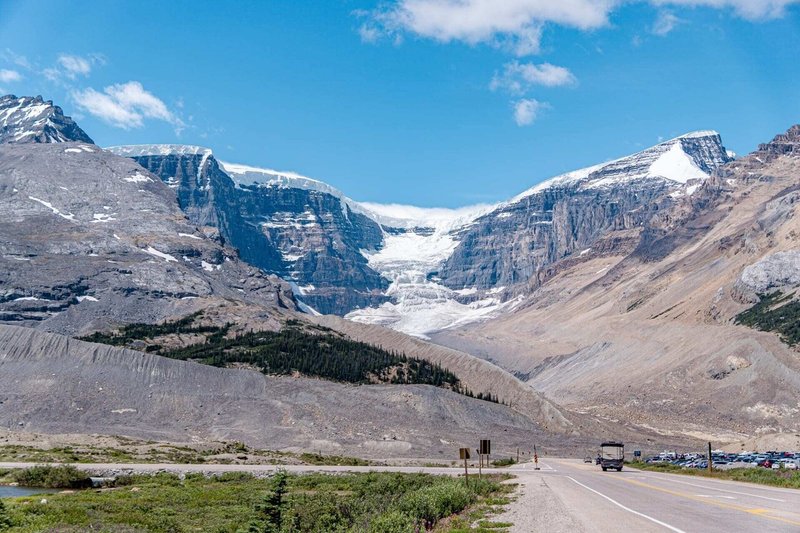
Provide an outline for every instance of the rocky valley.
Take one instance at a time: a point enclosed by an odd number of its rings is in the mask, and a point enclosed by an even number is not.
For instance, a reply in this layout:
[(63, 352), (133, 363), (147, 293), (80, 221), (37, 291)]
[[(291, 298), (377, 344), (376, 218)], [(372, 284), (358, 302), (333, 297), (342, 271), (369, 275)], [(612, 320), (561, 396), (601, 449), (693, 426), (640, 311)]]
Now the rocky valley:
[[(615, 435), (647, 447), (709, 439), (731, 442), (766, 434), (800, 431), (800, 369), (794, 344), (794, 293), (800, 283), (795, 221), (800, 131), (796, 126), (745, 157), (734, 158), (715, 131), (688, 133), (626, 157), (555, 177), (501, 203), (456, 209), (429, 209), (358, 202), (328, 184), (298, 174), (219, 161), (210, 148), (181, 145), (139, 145), (99, 148), (59, 107), (39, 98), (0, 97), (0, 316), (1, 424), (34, 432), (106, 431), (174, 441), (234, 439), (295, 450), (312, 448), (363, 455), (431, 456), (485, 431), (504, 435), (510, 448), (533, 436), (542, 444), (568, 446), (574, 452), (602, 435)], [(158, 356), (216, 342), (227, 355), (241, 349), (240, 336), (285, 330), (291, 324), (313, 343), (332, 335), (378, 347), (390, 356), (418, 358), (451, 372), (464, 389), (401, 381), (389, 365), (380, 385), (322, 381), (303, 374), (275, 375), (265, 363), (249, 364), (199, 358), (169, 359)], [(95, 333), (101, 342), (114, 332), (130, 342), (117, 348), (73, 339)], [(203, 317), (193, 328), (169, 330), (168, 325), (191, 316)], [(128, 339), (126, 326), (146, 331), (150, 324), (163, 332)], [(497, 402), (465, 396), (466, 389)]]

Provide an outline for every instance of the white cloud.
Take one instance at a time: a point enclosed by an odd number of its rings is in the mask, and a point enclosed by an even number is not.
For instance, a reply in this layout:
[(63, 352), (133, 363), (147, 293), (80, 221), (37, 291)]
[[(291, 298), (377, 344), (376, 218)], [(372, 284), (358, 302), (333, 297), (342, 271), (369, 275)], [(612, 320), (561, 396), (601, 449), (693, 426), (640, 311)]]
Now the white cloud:
[(503, 74), (495, 74), (490, 84), (491, 90), (503, 89), (515, 94), (523, 94), (533, 86), (538, 85), (549, 87), (569, 86), (576, 84), (577, 80), (570, 70), (564, 67), (553, 65), (549, 63), (537, 64), (514, 61), (504, 65)]
[(660, 11), (656, 20), (652, 28), (652, 33), (659, 36), (665, 36), (671, 32), (682, 20), (673, 13), (666, 10)]
[(102, 54), (95, 53), (84, 56), (62, 53), (58, 57), (55, 65), (42, 69), (41, 74), (50, 81), (61, 84), (65, 79), (74, 81), (81, 76), (88, 76), (96, 65), (103, 65), (107, 62), (105, 58)]
[(55, 68), (46, 68), (42, 70), (42, 74), (49, 80), (54, 82), (60, 80), (61, 74), (59, 70)]
[(91, 71), (92, 65), (90, 60), (79, 56), (63, 54), (58, 57), (58, 64), (63, 68), (65, 75), (71, 79), (75, 79), (79, 75), (87, 76)]
[(139, 81), (130, 81), (123, 84), (117, 84), (106, 87), (100, 92), (90, 88), (80, 91), (72, 91), (72, 97), (79, 108), (116, 127), (124, 129), (129, 129), (142, 127), (146, 118), (161, 120), (172, 124), (176, 130), (176, 134), (180, 134), (185, 125), (175, 114), (171, 112), (163, 101), (145, 89)]
[(22, 80), (22, 75), (18, 72), (14, 70), (0, 69), (0, 82), (10, 83)]
[(541, 102), (535, 99), (520, 99), (514, 103), (514, 120), (518, 126), (526, 126), (532, 124), (538, 117), (540, 112), (550, 107), (546, 102)]
[(724, 8), (733, 9), (737, 15), (747, 19), (754, 20), (774, 18), (779, 18), (785, 14), (785, 8), (791, 5), (800, 4), (800, 0), (649, 0), (655, 5), (659, 6), (663, 5), (686, 6), (695, 7), (699, 6), (723, 9)]
[(30, 61), (23, 55), (18, 54), (9, 48), (6, 48), (4, 51), (0, 52), (0, 58), (1, 58), (18, 66), (29, 70), (32, 68)]
[(375, 26), (371, 24), (365, 23), (360, 26), (358, 30), (359, 35), (363, 43), (374, 43), (378, 41), (381, 37), (381, 33), (380, 29)]
[(463, 41), (470, 44), (487, 43), (504, 45), (520, 56), (538, 52), (542, 25), (549, 22), (581, 29), (592, 29), (606, 25), (608, 12), (619, 0), (502, 0), (398, 0), (392, 6), (373, 12), (371, 23), (361, 27), (371, 29), (367, 34), (371, 39), (376, 30), (391, 34), (407, 32), (444, 42)]
[[(375, 42), (382, 35), (395, 35), (407, 33), (444, 42), (460, 41), (470, 44), (487, 43), (505, 47), (518, 56), (538, 54), (543, 26), (550, 23), (582, 30), (589, 30), (607, 26), (609, 15), (617, 8), (626, 3), (648, 3), (657, 7), (674, 6), (702, 6), (720, 9), (733, 9), (736, 15), (753, 20), (784, 16), (787, 5), (800, 4), (799, 0), (560, 0), (392, 0), (383, 7), (370, 12), (359, 10), (353, 14), (368, 20), (358, 30), (364, 42)], [(667, 12), (663, 12), (664, 17), (655, 31), (667, 31), (679, 20)]]

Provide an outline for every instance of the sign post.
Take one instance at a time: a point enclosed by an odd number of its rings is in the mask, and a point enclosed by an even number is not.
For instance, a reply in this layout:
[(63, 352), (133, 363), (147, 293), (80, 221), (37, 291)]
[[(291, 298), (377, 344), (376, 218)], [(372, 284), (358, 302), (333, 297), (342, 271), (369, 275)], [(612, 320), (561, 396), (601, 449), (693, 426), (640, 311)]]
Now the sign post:
[(535, 470), (540, 470), (540, 468), (538, 465), (538, 454), (536, 449), (536, 445), (534, 443), (534, 458)]
[(712, 449), (711, 442), (708, 442), (708, 470), (710, 474), (712, 471), (712, 462), (713, 464), (712, 457)]
[[(488, 457), (491, 452), (491, 441), (487, 439), (481, 439), (479, 444), (479, 448), (478, 452), (481, 459), (481, 465), (483, 462), (483, 458), (484, 454), (487, 458), (486, 461), (486, 465), (488, 468)], [(480, 470), (479, 473), (480, 476)]]
[(460, 458), (464, 460), (465, 476), (465, 484), (468, 488), (468, 461), (470, 458), (470, 452), (469, 448), (460, 448), (459, 452), (460, 454)]

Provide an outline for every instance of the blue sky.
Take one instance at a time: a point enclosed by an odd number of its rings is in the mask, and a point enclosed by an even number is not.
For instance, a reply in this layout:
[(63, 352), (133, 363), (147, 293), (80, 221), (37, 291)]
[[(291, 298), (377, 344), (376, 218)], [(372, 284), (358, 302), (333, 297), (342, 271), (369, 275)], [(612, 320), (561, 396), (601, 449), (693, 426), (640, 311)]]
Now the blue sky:
[(220, 3), (177, 1), (0, 1), (0, 90), (19, 95), (40, 94), (62, 106), (102, 146), (139, 143), (180, 143), (210, 146), (221, 160), (295, 171), (330, 183), (357, 200), (451, 207), (506, 199), (552, 175), (624, 155), (693, 129), (717, 129), (730, 149), (744, 154), (800, 120), (800, 1), (794, 0), (394, 0), (379, 2), (347, 0)]

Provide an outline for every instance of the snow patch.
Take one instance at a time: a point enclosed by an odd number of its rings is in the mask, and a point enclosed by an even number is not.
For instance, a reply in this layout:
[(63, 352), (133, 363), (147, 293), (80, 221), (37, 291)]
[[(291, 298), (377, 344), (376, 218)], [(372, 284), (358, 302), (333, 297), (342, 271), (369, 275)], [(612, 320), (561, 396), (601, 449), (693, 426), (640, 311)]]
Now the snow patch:
[(203, 260), (202, 262), (201, 260), (201, 265), (204, 271), (205, 270), (211, 272), (218, 270), (222, 268), (222, 264), (212, 264), (207, 262)]
[(67, 220), (74, 221), (75, 215), (71, 213), (65, 214), (53, 206), (51, 203), (32, 196), (28, 196), (29, 199), (39, 203), (44, 206), (48, 208), (55, 214)]
[(93, 302), (97, 302), (99, 301), (96, 297), (85, 295), (87, 296), (78, 296), (77, 299), (80, 302), (86, 301)]
[(190, 238), (196, 240), (203, 240), (202, 237), (197, 236), (192, 234), (180, 233), (177, 234), (181, 237), (183, 237)]
[(442, 232), (465, 226), (479, 217), (492, 211), (498, 206), (494, 204), (480, 204), (453, 209), (447, 208), (427, 208), (398, 204), (383, 204), (367, 202), (358, 202), (358, 210), (380, 224), (387, 227), (408, 229), (419, 228), (435, 228)]
[(143, 144), (141, 145), (124, 145), (108, 147), (104, 149), (119, 156), (126, 157), (160, 156), (175, 155), (212, 155), (212, 150), (205, 147), (189, 145), (165, 144)]
[(153, 182), (153, 179), (139, 172), (135, 172), (134, 174), (130, 176), (123, 179), (124, 181), (134, 183), (140, 183)]
[(661, 177), (683, 184), (692, 179), (705, 180), (708, 176), (704, 171), (697, 166), (692, 158), (685, 152), (680, 144), (676, 142), (671, 149), (661, 156), (650, 166), (648, 176)]
[(112, 213), (111, 215), (104, 213), (97, 213), (93, 214), (93, 218), (92, 223), (101, 223), (115, 221), (118, 219), (110, 216), (117, 213)]
[(151, 246), (147, 246), (149, 247), (141, 250), (146, 253), (163, 259), (169, 262), (179, 262), (174, 256), (159, 251)]

